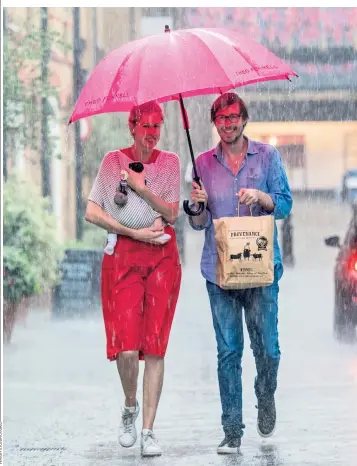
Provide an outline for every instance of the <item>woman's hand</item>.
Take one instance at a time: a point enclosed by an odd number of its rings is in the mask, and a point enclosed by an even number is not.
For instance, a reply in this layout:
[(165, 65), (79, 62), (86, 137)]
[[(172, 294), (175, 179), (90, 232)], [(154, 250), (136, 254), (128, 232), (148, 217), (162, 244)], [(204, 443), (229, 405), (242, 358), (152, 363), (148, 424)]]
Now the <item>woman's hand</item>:
[(138, 173), (134, 171), (129, 168), (126, 170), (128, 174), (127, 181), (128, 185), (138, 194), (140, 195), (146, 188), (145, 182), (146, 172), (146, 168), (144, 165), (144, 170), (140, 173)]
[(164, 230), (162, 226), (163, 225), (159, 226), (152, 226), (150, 227), (137, 230), (133, 230), (132, 237), (134, 239), (138, 241), (148, 242), (152, 242), (155, 243), (155, 239), (164, 234)]
[(208, 199), (208, 195), (201, 181), (201, 186), (193, 180), (192, 184), (193, 188), (191, 192), (191, 198), (194, 202), (197, 209), (198, 207), (199, 202), (203, 202), (205, 207), (207, 206)]

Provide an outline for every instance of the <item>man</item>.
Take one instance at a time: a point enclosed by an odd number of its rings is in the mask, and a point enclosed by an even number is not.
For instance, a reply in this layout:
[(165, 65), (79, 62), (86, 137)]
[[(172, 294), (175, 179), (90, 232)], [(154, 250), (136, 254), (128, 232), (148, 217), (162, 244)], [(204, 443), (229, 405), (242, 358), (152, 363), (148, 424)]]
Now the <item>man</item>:
[(276, 224), (274, 238), (274, 282), (271, 286), (239, 290), (222, 290), (216, 283), (217, 250), (212, 219), (237, 215), (239, 202), (241, 216), (250, 215), (250, 207), (254, 216), (273, 214), (276, 219), (282, 219), (289, 214), (292, 206), (291, 192), (279, 152), (272, 146), (250, 140), (243, 133), (249, 118), (246, 104), (234, 93), (230, 92), (220, 96), (213, 104), (211, 110), (211, 120), (214, 124), (220, 137), (220, 143), (213, 149), (200, 155), (197, 160), (197, 167), (202, 186), (194, 182), (191, 197), (196, 205), (203, 201), (206, 209), (198, 216), (189, 218), (192, 227), (196, 230), (205, 230), (205, 240), (201, 263), (201, 272), (206, 281), (218, 349), (218, 374), (222, 411), (221, 419), (225, 437), (218, 447), (217, 453), (236, 453), (240, 447), (243, 434), (241, 363), (243, 351), (243, 336), (242, 309), (244, 309), (246, 322), (256, 363), (257, 375), (255, 382), (255, 391), (258, 411), (257, 428), (260, 436), (267, 437), (273, 434), (276, 422), (275, 395), (280, 354), (278, 338), (278, 284), (283, 272), (282, 262), (278, 242)]

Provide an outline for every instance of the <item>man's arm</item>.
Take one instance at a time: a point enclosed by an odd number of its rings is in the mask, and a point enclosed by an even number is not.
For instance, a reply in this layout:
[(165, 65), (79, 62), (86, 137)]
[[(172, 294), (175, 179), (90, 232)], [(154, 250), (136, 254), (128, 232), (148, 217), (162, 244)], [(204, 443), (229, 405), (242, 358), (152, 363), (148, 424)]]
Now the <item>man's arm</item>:
[(267, 180), (269, 195), (275, 205), (273, 210), (275, 218), (279, 220), (288, 216), (291, 210), (293, 201), (291, 191), (283, 164), (281, 156), (278, 150), (275, 149), (271, 155), (269, 170)]
[(193, 189), (191, 193), (191, 197), (194, 203), (194, 207), (198, 210), (199, 203), (202, 202), (204, 203), (204, 210), (200, 215), (196, 216), (189, 216), (189, 222), (193, 229), (200, 230), (208, 228), (212, 224), (212, 219), (211, 214), (207, 208), (208, 199), (208, 195), (201, 180), (201, 186), (194, 181), (192, 183)]
[(275, 210), (274, 209), (275, 206), (271, 196), (265, 192), (259, 191), (258, 194), (258, 201), (260, 205), (266, 212), (271, 213)]

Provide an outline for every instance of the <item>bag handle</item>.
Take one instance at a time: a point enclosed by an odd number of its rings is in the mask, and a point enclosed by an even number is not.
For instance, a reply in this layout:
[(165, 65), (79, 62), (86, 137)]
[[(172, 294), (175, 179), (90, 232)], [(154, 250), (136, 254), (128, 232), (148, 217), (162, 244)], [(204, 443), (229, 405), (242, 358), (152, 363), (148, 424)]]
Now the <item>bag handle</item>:
[[(238, 200), (238, 217), (240, 217), (240, 206), (242, 205), (239, 201), (239, 197)], [(249, 206), (250, 216), (253, 216), (252, 210), (251, 206)]]

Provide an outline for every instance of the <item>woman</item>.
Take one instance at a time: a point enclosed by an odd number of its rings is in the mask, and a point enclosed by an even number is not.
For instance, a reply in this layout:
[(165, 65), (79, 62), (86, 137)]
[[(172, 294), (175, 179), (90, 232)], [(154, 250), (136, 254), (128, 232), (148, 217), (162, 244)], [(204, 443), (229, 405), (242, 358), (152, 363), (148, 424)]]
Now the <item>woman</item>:
[[(161, 107), (155, 101), (132, 109), (129, 118), (129, 127), (134, 143), (128, 148), (108, 153), (103, 160), (89, 197), (85, 220), (118, 235), (113, 255), (104, 254), (102, 266), (102, 303), (107, 342), (107, 358), (116, 362), (125, 397), (119, 433), (119, 442), (124, 448), (133, 446), (137, 437), (135, 422), (139, 412), (139, 405), (136, 397), (139, 359), (145, 359), (145, 366), (143, 386), (143, 426), (141, 438), (141, 451), (143, 456), (158, 456), (163, 453), (153, 432), (153, 427), (163, 382), (165, 355), (181, 282), (181, 267), (174, 229), (170, 225), (174, 224), (178, 216), (180, 193), (180, 163), (177, 155), (155, 149), (160, 137), (161, 129), (164, 119)], [(122, 169), (128, 173), (128, 201), (125, 206), (120, 207), (113, 201)], [(144, 171), (138, 174), (129, 168), (129, 163), (140, 160), (144, 165)], [(164, 234), (170, 235), (171, 239), (164, 244), (156, 240)]]

